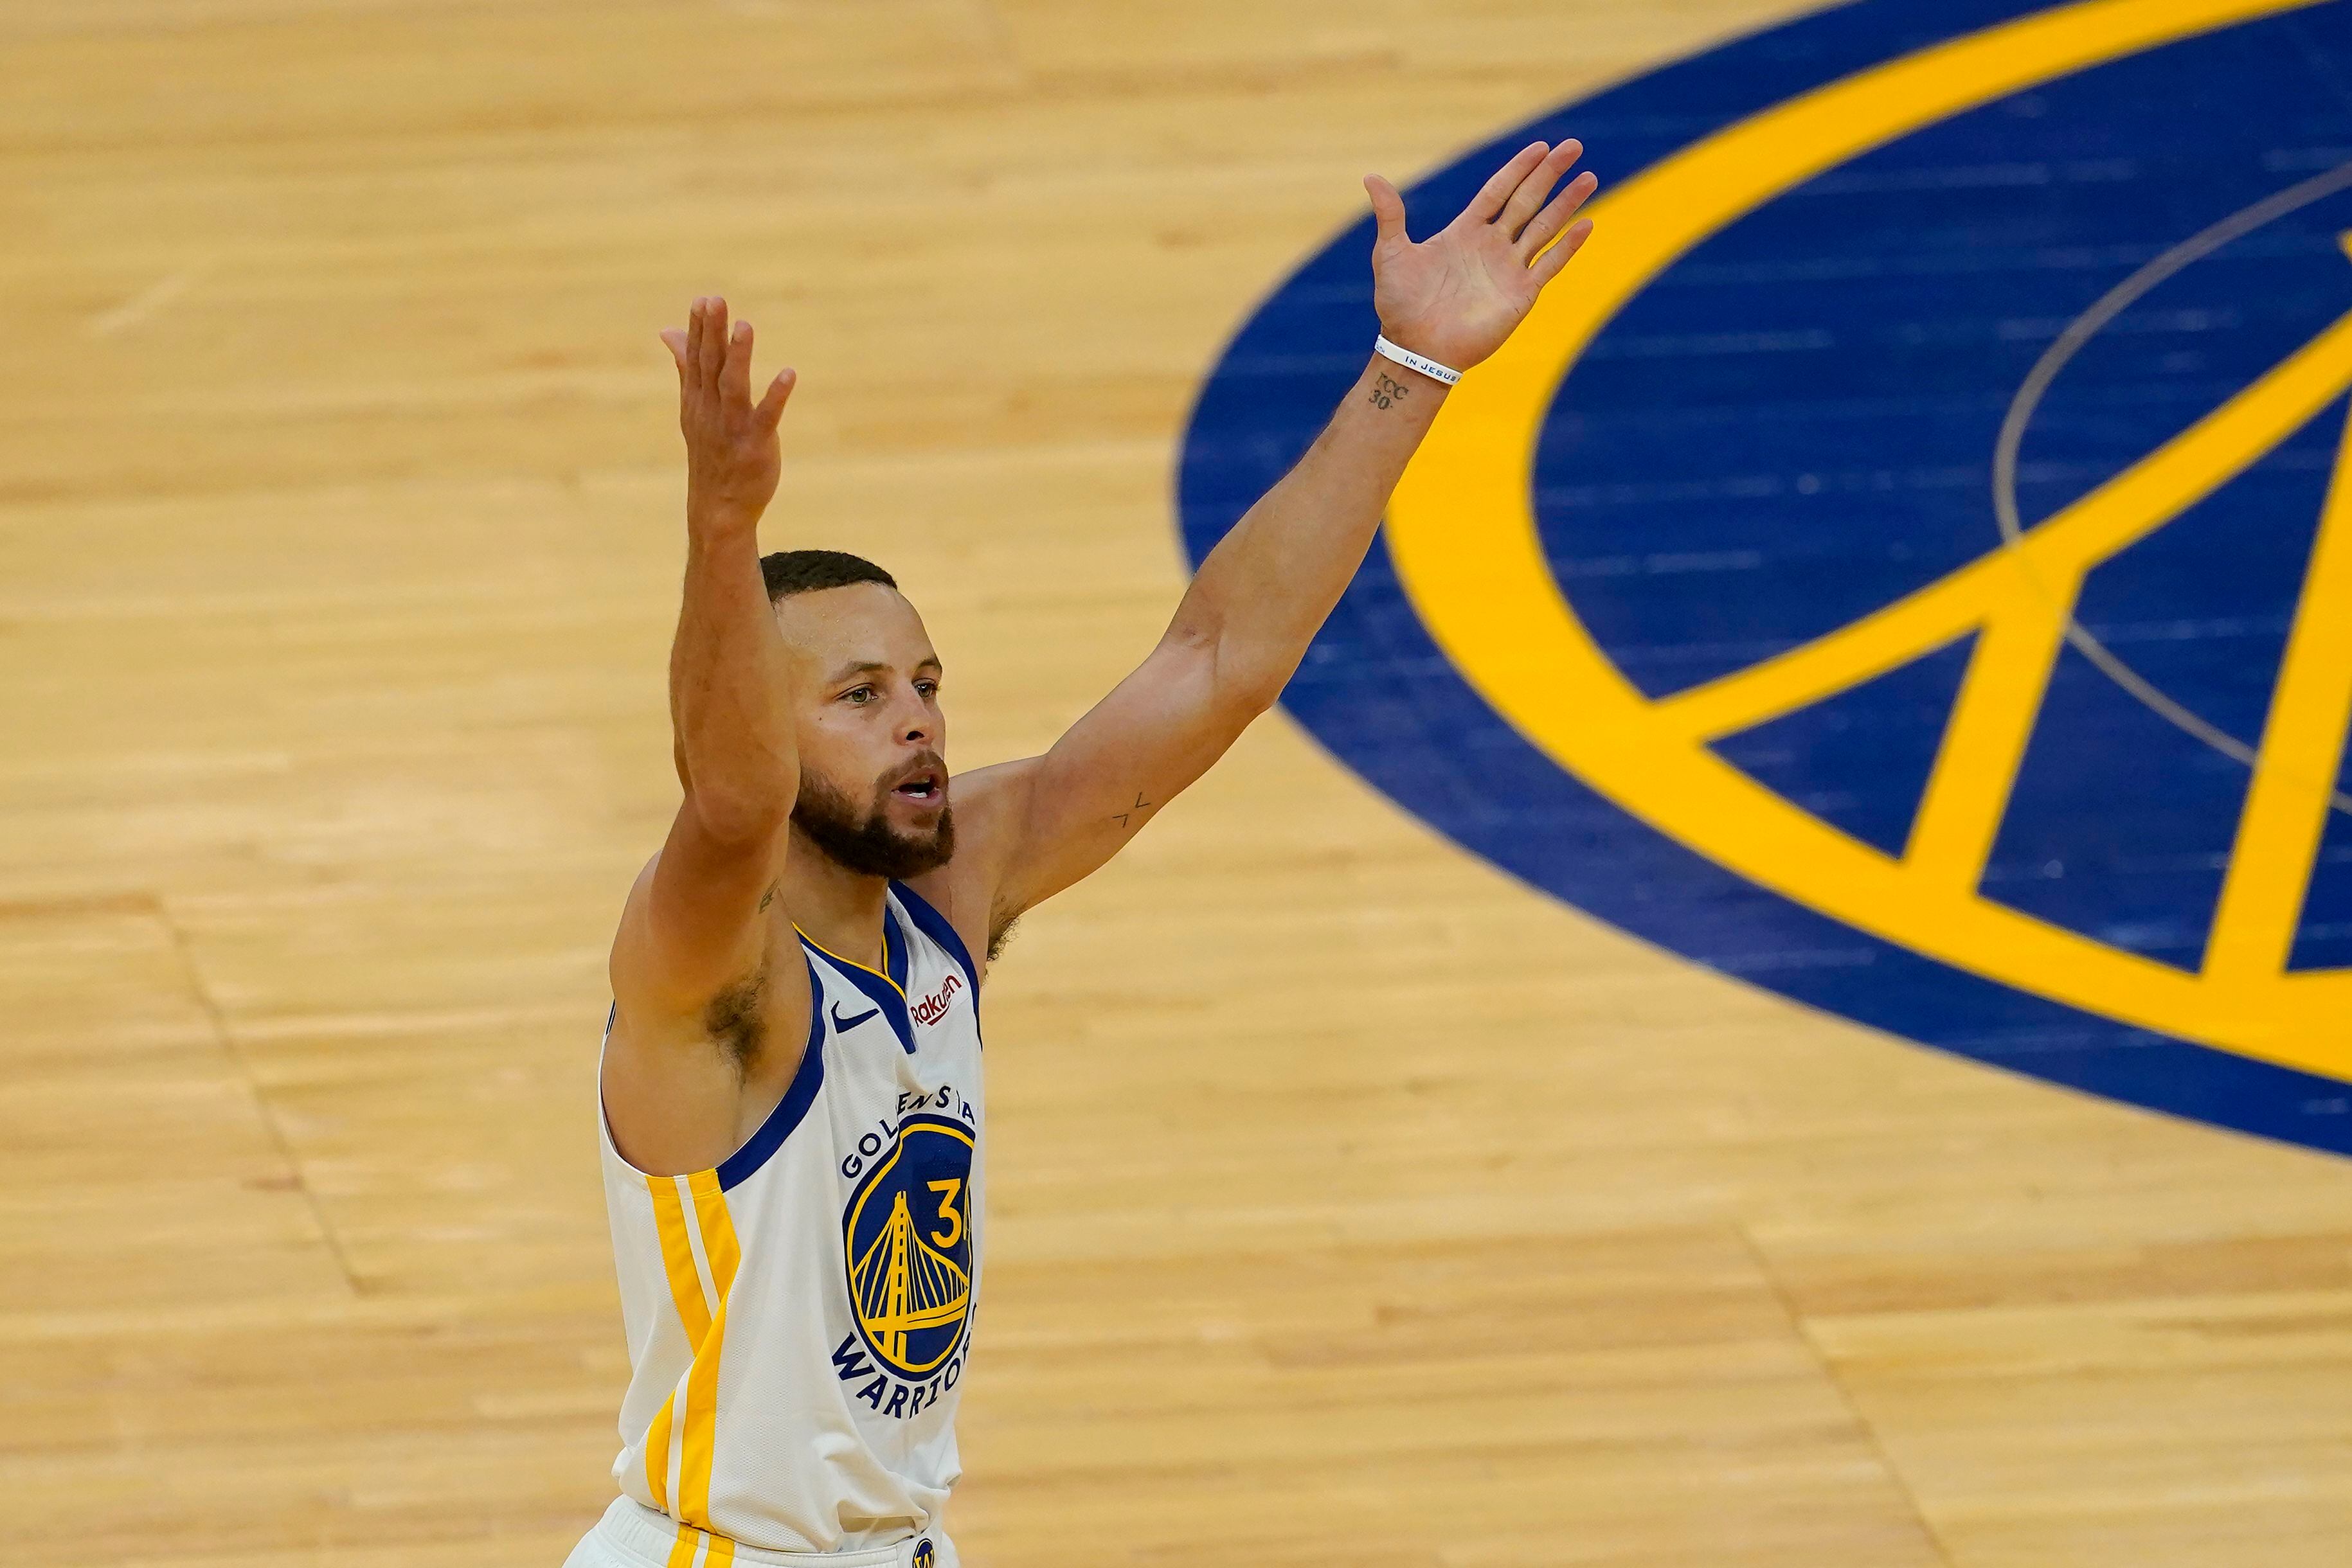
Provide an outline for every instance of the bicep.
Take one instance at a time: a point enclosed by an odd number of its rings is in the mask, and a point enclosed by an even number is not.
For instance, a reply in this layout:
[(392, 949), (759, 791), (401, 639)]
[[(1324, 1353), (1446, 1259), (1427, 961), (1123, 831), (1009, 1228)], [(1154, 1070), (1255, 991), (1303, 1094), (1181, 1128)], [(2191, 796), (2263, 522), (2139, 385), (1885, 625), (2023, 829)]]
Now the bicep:
[(1102, 866), (1171, 800), (1218, 759), (1265, 705), (1220, 686), (1212, 648), (1170, 639), (1065, 734), (1046, 754), (1020, 765), (1017, 799), (1004, 802), (1005, 842), (992, 901), (1007, 918), (1062, 891)]
[(639, 1001), (667, 1010), (698, 1010), (709, 998), (756, 970), (765, 949), (764, 925), (760, 913), (776, 871), (777, 834), (762, 840), (727, 842), (710, 834), (689, 799), (681, 804), (661, 851), (641, 873), (630, 894), (611, 958), (614, 986), (625, 1007)]

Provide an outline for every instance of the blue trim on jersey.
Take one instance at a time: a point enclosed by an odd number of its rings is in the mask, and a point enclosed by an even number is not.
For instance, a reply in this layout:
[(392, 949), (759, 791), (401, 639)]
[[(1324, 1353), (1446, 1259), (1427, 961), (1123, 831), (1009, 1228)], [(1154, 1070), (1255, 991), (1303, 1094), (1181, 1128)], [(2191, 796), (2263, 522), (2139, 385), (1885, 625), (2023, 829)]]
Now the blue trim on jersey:
[(883, 925), (884, 973), (903, 994), (908, 982), (908, 953), (906, 939), (898, 921), (886, 903)]
[(945, 917), (904, 883), (892, 883), (891, 889), (900, 899), (918, 929), (943, 948), (962, 969), (967, 984), (971, 988), (975, 1018), (978, 1011), (979, 974), (968, 950), (958, 934)]
[[(880, 973), (837, 958), (803, 938), (803, 942), (814, 955), (824, 958), (829, 967), (854, 986), (880, 1010), (905, 1051), (911, 1056), (916, 1051), (908, 1005), (902, 988)], [(821, 993), (815, 998), (820, 1008), (824, 1004)]]
[(824, 1050), (826, 1035), (822, 1010), (824, 991), (813, 964), (804, 957), (810, 964), (810, 987), (813, 1012), (809, 1036), (801, 1062), (780, 1102), (746, 1143), (717, 1167), (716, 1173), (721, 1191), (733, 1188), (759, 1170), (803, 1119), (824, 1082)]

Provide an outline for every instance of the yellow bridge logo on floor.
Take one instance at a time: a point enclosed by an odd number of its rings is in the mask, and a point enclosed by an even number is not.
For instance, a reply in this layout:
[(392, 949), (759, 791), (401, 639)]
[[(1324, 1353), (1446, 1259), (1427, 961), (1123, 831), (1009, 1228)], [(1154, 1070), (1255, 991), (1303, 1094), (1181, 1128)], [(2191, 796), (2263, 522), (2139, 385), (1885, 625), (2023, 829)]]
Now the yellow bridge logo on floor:
[[(1946, 1051), (2128, 1102), (2352, 1155), (2352, 0), (1851, 0), (1559, 107), (1426, 174), (1407, 195), (1415, 216), (1456, 211), (1499, 161), (1531, 141), (1581, 136), (1602, 179), (1592, 241), (1506, 347), (1457, 386), (1392, 500), (1382, 538), (1283, 696), (1288, 714), (1398, 804), (1523, 883), (1722, 973)], [(1177, 477), (1185, 548), (1198, 562), (1313, 443), (1374, 331), (1362, 221), (1301, 262), (1235, 334), (1196, 400)]]
[[(2289, 971), (2288, 953), (2331, 806), (2352, 696), (2352, 476), (2339, 464), (2275, 690), (2201, 968), (2188, 971), (2103, 944), (1981, 896), (1979, 886), (2055, 660), (2073, 631), (2075, 596), (2089, 570), (2160, 528), (2242, 473), (2352, 387), (2352, 314), (2338, 319), (2184, 432), (2070, 506), (1897, 602), (1781, 654), (1662, 699), (1650, 699), (1601, 652), (1547, 569), (1528, 485), (1546, 411), (1578, 354), (1643, 285), (1714, 232), (1814, 175), (1928, 123), (2099, 62), (2255, 17), (2300, 9), (2308, 0), (2095, 0), (2029, 16), (1839, 80), (1746, 120), (1655, 164), (1595, 203), (1596, 239), (1505, 350), (1461, 384), (1393, 503), (1388, 535), (1399, 579), (1426, 628), (1466, 679), (1528, 740), (1631, 813), (1740, 874), (1848, 925), (2008, 985), (2132, 1025), (2316, 1073), (2352, 1078), (2352, 971)], [(1906, 844), (1892, 855), (1836, 830), (1716, 756), (1709, 742), (1811, 705), (1973, 634), (1969, 665)]]

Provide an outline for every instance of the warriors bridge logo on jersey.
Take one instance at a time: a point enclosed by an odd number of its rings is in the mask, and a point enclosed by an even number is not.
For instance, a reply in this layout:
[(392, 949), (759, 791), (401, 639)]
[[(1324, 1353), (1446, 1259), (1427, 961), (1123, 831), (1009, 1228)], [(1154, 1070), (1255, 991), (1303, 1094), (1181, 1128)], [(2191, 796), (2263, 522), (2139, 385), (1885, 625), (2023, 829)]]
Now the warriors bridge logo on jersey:
[[(2342, 772), (2352, 693), (2352, 0), (1864, 1), (1717, 49), (1514, 129), (1423, 183), (1413, 211), (1453, 212), (1499, 158), (1533, 138), (1581, 137), (1603, 182), (1591, 246), (1504, 350), (1461, 383), (1395, 497), (1377, 549), (1285, 695), (1289, 710), (1352, 768), (1457, 841), (1538, 887), (1717, 969), (1937, 1047), (2138, 1103), (2352, 1153), (2352, 796)], [(1304, 265), (1240, 331), (1201, 394), (1181, 460), (1181, 521), (1196, 560), (1308, 444), (1371, 342), (1368, 218)]]
[[(878, 1413), (904, 1419), (919, 1414), (957, 1384), (972, 1297), (972, 1245), (969, 1185), (974, 1148), (970, 1110), (949, 1086), (933, 1094), (907, 1097), (895, 1129), (885, 1123), (867, 1134), (844, 1166), (845, 1176), (860, 1177), (844, 1213), (846, 1286), (856, 1333), (832, 1354), (837, 1375)], [(961, 1108), (963, 1121), (931, 1112)]]

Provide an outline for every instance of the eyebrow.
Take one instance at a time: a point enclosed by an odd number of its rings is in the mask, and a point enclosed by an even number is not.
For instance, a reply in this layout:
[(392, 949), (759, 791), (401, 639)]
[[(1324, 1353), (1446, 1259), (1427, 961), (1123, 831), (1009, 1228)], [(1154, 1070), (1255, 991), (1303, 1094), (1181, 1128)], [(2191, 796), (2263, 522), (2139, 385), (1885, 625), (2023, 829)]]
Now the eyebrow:
[[(887, 664), (875, 661), (863, 661), (850, 664), (840, 667), (827, 680), (826, 685), (835, 684), (855, 675), (866, 675), (889, 673), (892, 667)], [(919, 662), (914, 668), (919, 671), (928, 668), (943, 674), (944, 666), (935, 655)]]

